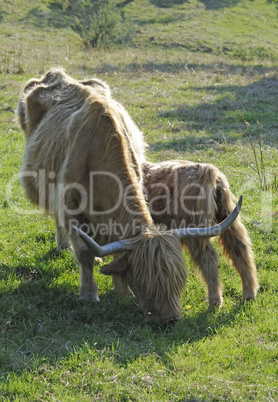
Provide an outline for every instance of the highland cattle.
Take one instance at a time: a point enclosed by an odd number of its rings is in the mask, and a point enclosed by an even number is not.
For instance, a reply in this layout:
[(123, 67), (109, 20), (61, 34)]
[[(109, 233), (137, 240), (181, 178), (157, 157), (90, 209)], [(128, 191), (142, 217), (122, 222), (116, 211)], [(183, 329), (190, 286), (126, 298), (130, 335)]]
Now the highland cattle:
[(181, 294), (186, 282), (187, 274), (183, 256), (180, 237), (189, 236), (214, 236), (228, 227), (237, 216), (240, 205), (224, 223), (212, 228), (183, 229), (174, 233), (162, 230), (155, 225), (144, 197), (142, 166), (145, 159), (144, 153), (145, 145), (142, 134), (122, 106), (110, 96), (109, 87), (100, 80), (77, 81), (60, 69), (52, 69), (39, 79), (31, 79), (23, 88), (17, 110), (18, 121), (26, 136), (26, 147), (20, 177), (27, 198), (33, 203), (41, 207), (55, 218), (58, 247), (67, 247), (72, 244), (76, 257), (81, 266), (80, 299), (99, 301), (97, 286), (93, 274), (94, 258), (110, 254), (121, 253), (109, 264), (100, 269), (103, 274), (113, 275), (122, 286), (131, 289), (143, 310), (148, 316), (162, 320), (175, 320), (181, 318)]
[[(233, 197), (227, 179), (223, 173), (213, 165), (178, 160), (158, 163), (144, 162), (143, 167), (145, 194), (153, 220), (158, 224), (163, 224), (169, 229), (175, 230), (182, 227), (191, 228), (198, 228), (215, 225), (228, 217), (234, 208)], [(224, 232), (218, 237), (221, 248), (241, 277), (242, 284), (243, 300), (249, 300), (255, 298), (259, 286), (258, 283), (251, 241), (246, 229), (238, 216), (229, 229)], [(183, 246), (190, 254), (193, 264), (201, 273), (206, 284), (209, 305), (213, 306), (222, 304), (222, 287), (219, 276), (219, 260), (218, 255), (209, 238), (194, 238), (184, 237), (181, 241)]]

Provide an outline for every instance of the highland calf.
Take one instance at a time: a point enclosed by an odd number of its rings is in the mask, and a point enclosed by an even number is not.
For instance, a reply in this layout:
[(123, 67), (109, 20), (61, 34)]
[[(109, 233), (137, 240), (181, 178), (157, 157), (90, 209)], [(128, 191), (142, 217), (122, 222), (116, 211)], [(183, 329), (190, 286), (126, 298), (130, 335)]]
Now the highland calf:
[[(109, 88), (100, 80), (76, 81), (59, 69), (51, 69), (40, 79), (31, 79), (23, 89), (17, 110), (18, 121), (25, 134), (27, 141), (23, 165), (20, 176), (27, 198), (55, 217), (58, 247), (68, 247), (70, 240), (81, 267), (80, 299), (99, 301), (98, 293), (93, 274), (94, 258), (110, 254), (121, 253), (113, 262), (101, 268), (102, 273), (112, 275), (124, 287), (131, 289), (145, 313), (161, 320), (173, 320), (181, 318), (181, 307), (180, 298), (187, 276), (180, 238), (186, 236), (199, 236), (198, 230), (182, 230), (182, 234), (166, 232), (157, 228), (151, 216), (143, 194), (142, 173), (145, 146), (142, 135), (123, 107), (111, 98)], [(229, 226), (238, 214), (239, 206), (230, 219), (215, 228), (205, 228), (201, 235), (209, 237), (215, 235)]]
[[(223, 220), (235, 209), (232, 200), (233, 196), (231, 192), (225, 175), (211, 164), (202, 164), (185, 161), (168, 161), (160, 163), (154, 163), (145, 162), (143, 166), (145, 191), (150, 211), (154, 221), (159, 224), (164, 224), (169, 229), (211, 226)], [(225, 254), (232, 262), (242, 280), (243, 300), (249, 300), (254, 298), (259, 287), (256, 275), (256, 269), (250, 239), (244, 226), (238, 216), (229, 229), (219, 235), (219, 243)], [(202, 273), (207, 289), (209, 304), (213, 306), (222, 304), (222, 287), (220, 282), (218, 266), (219, 264), (217, 251), (213, 247), (209, 239), (184, 237), (181, 241), (183, 245), (188, 251), (195, 266)]]

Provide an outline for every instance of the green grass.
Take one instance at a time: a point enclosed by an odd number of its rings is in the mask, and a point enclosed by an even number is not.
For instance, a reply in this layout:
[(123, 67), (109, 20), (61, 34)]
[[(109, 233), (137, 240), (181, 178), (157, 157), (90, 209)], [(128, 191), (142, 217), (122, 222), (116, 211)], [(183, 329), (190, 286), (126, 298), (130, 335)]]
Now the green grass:
[[(278, 239), (278, 155), (277, 151), (278, 137), (278, 52), (277, 37), (278, 15), (277, 5), (264, 0), (220, 1), (147, 0), (128, 2), (124, 8), (127, 28), (133, 32), (132, 39), (121, 45), (111, 45), (109, 50), (86, 48), (81, 37), (68, 26), (64, 14), (50, 6), (48, 1), (11, 1), (0, 3), (0, 247), (0, 395), (2, 401), (142, 401), (185, 401), (191, 398), (209, 401), (273, 401), (278, 399), (277, 375)], [(96, 266), (96, 280), (99, 286), (101, 302), (97, 305), (78, 303), (79, 268), (72, 254), (56, 250), (54, 221), (28, 203), (16, 178), (20, 168), (25, 144), (24, 136), (15, 124), (14, 112), (22, 85), (30, 78), (42, 74), (51, 66), (61, 66), (76, 78), (99, 77), (110, 85), (114, 97), (123, 104), (144, 133), (149, 146), (147, 155), (150, 160), (181, 159), (213, 163), (226, 174), (235, 197), (244, 196), (242, 216), (252, 239), (261, 288), (256, 301), (241, 305), (241, 283), (238, 276), (222, 257), (220, 269), (224, 288), (224, 306), (216, 312), (208, 309), (203, 281), (194, 275), (191, 262), (185, 254), (190, 279), (182, 295), (183, 319), (174, 325), (147, 324), (135, 298), (115, 295), (110, 278), (101, 276)], [(250, 138), (259, 156), (258, 132), (262, 140), (262, 151), (269, 190), (261, 190)], [(250, 123), (246, 130), (241, 115)]]

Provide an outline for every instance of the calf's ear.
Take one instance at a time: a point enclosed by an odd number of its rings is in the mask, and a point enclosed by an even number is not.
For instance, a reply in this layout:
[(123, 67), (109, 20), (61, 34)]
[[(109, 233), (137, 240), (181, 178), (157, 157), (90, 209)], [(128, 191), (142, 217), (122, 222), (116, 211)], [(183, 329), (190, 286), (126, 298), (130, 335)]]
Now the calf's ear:
[(122, 275), (125, 273), (129, 266), (128, 257), (128, 253), (124, 253), (110, 263), (106, 265), (101, 267), (100, 272), (101, 274), (108, 275), (116, 275), (114, 274)]

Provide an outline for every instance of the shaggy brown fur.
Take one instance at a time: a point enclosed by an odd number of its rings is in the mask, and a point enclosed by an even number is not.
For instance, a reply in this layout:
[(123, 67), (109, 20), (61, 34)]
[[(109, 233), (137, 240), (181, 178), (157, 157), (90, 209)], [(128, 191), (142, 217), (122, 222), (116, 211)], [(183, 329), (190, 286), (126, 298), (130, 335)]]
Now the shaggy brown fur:
[[(153, 164), (145, 162), (143, 166), (145, 191), (152, 217), (156, 223), (164, 224), (169, 228), (211, 226), (225, 219), (234, 209), (233, 197), (226, 178), (223, 173), (213, 166), (208, 164), (199, 164), (186, 161), (172, 161)], [(230, 259), (241, 278), (243, 291), (243, 300), (254, 299), (259, 288), (256, 273), (256, 269), (250, 239), (244, 226), (238, 217), (229, 229), (219, 236), (219, 243), (222, 247), (226, 256)], [(219, 277), (218, 266), (218, 256), (209, 239), (185, 239), (181, 242), (189, 252), (194, 264), (201, 272), (205, 281), (210, 305), (222, 305), (222, 288)]]
[(117, 285), (120, 283), (121, 290), (126, 291), (130, 288), (135, 295), (137, 299), (144, 311), (150, 319), (171, 320), (181, 318), (181, 305), (180, 303), (181, 291), (184, 287), (187, 277), (187, 272), (184, 268), (184, 260), (182, 254), (181, 242), (179, 238), (160, 229), (153, 227), (147, 229), (141, 239), (136, 240), (136, 247), (133, 253), (126, 253), (115, 260), (110, 264), (101, 268), (100, 272), (107, 275), (122, 274)]
[[(18, 106), (17, 113), (19, 124), (25, 133), (27, 142), (21, 174), (21, 179), (27, 198), (54, 216), (56, 221), (58, 247), (68, 247), (70, 239), (81, 268), (80, 298), (98, 302), (98, 293), (92, 270), (95, 257), (79, 236), (70, 230), (72, 224), (82, 228), (86, 226), (88, 235), (93, 235), (98, 243), (103, 244), (123, 238), (133, 237), (138, 244), (136, 250), (120, 255), (121, 267), (115, 261), (103, 270), (120, 276), (133, 291), (143, 309), (162, 320), (175, 319), (180, 318), (180, 296), (186, 280), (186, 269), (178, 239), (156, 230), (143, 194), (141, 165), (144, 159), (144, 143), (142, 135), (123, 107), (112, 99), (108, 87), (99, 80), (76, 81), (59, 69), (52, 69), (40, 79), (33, 79), (24, 86)], [(122, 230), (121, 234), (114, 228)]]

